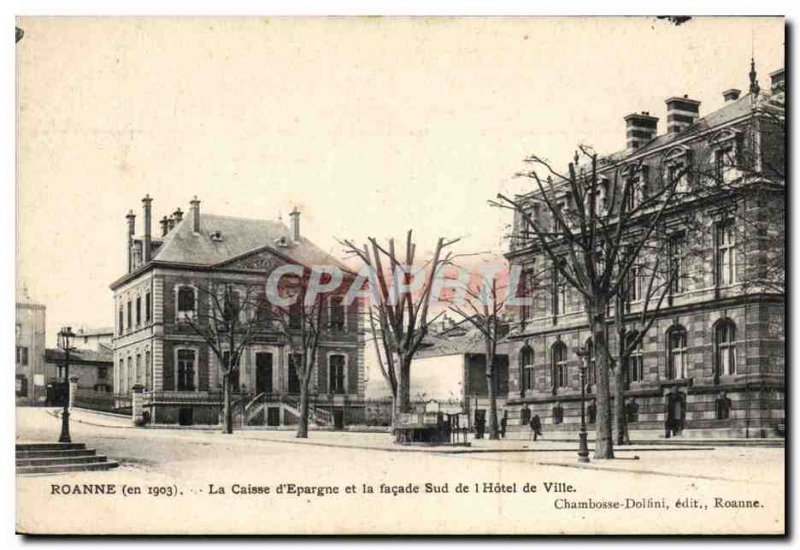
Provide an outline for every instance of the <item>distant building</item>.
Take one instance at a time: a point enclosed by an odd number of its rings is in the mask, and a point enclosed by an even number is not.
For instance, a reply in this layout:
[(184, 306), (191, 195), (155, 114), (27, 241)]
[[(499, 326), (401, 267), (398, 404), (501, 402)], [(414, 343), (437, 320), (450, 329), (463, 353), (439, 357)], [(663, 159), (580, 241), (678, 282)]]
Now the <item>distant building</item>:
[[(70, 378), (77, 377), (77, 390), (88, 390), (93, 392), (108, 393), (113, 391), (113, 354), (111, 350), (101, 346), (98, 350), (76, 349), (70, 352), (69, 373)], [(67, 394), (68, 382), (65, 375), (65, 351), (59, 348), (45, 350), (45, 360), (46, 400), (48, 404), (59, 404)]]
[[(658, 134), (658, 118), (644, 112), (625, 116), (627, 148), (600, 161), (600, 175), (610, 187), (613, 167), (641, 164), (643, 169), (634, 173), (645, 193), (659, 185), (657, 170), (685, 172), (684, 178), (704, 177), (728, 183), (713, 199), (687, 200), (665, 214), (665, 226), (676, 226), (671, 235), (669, 265), (679, 276), (670, 287), (665, 306), (624, 369), (624, 397), (630, 431), (663, 436), (668, 426), (673, 435), (708, 437), (760, 437), (782, 432), (785, 412), (785, 309), (783, 256), (778, 254), (785, 246), (785, 191), (784, 70), (772, 72), (770, 90), (761, 90), (751, 66), (749, 94), (733, 89), (722, 93), (723, 105), (701, 117), (700, 103), (685, 96), (666, 99), (668, 131)], [(512, 350), (508, 401), (519, 429), (520, 410), (526, 406), (543, 420), (545, 433), (574, 435), (580, 418), (580, 381), (577, 348), (592, 346), (581, 296), (562, 281), (536, 239), (528, 235), (517, 212), (508, 260), (521, 267), (526, 278), (543, 273), (537, 287), (549, 289), (534, 296), (533, 306), (524, 308), (509, 338)], [(634, 328), (642, 308), (640, 280), (634, 270), (629, 285), (625, 314)], [(537, 191), (518, 197), (545, 226), (554, 224)], [(680, 216), (690, 211), (704, 221), (708, 230), (687, 235), (680, 231)], [(590, 428), (594, 421), (593, 396), (596, 378), (590, 366), (587, 383)], [(689, 258), (683, 252), (689, 244), (703, 250), (702, 257)], [(616, 343), (612, 333), (609, 344), (613, 350)]]
[[(160, 236), (152, 234), (151, 198), (143, 198), (143, 234), (136, 236), (134, 212), (127, 214), (126, 254), (128, 271), (112, 283), (116, 321), (113, 342), (114, 366), (114, 393), (128, 400), (135, 385), (144, 388), (153, 423), (218, 424), (220, 415), (222, 375), (218, 359), (186, 321), (207, 311), (209, 296), (200, 291), (213, 282), (244, 286), (264, 285), (268, 271), (290, 262), (307, 266), (341, 264), (300, 234), (300, 212), (292, 212), (291, 228), (281, 222), (200, 213), (200, 201), (195, 198), (186, 217), (180, 209), (162, 219)], [(312, 383), (313, 402), (311, 422), (339, 427), (364, 421), (364, 343), (357, 303), (346, 308), (340, 296), (330, 298), (322, 313), (324, 328)], [(300, 387), (299, 377), (289, 365), (287, 345), (274, 320), (265, 319), (254, 341), (243, 353), (238, 380), (234, 380), (236, 418), (247, 424), (279, 425), (297, 423)]]
[(87, 350), (98, 350), (104, 347), (111, 351), (113, 344), (114, 326), (104, 327), (90, 328), (82, 327), (76, 330), (74, 339), (72, 340), (74, 347)]
[(17, 294), (16, 300), (15, 355), (15, 392), (18, 405), (25, 405), (43, 402), (46, 398), (44, 358), (45, 342), (45, 325), (46, 307), (32, 300), (28, 294), (27, 289), (23, 288)]
[[(472, 413), (472, 417), (485, 415), (489, 407), (486, 367), (485, 341), (482, 334), (466, 321), (456, 322), (445, 317), (443, 321), (431, 327), (433, 333), (426, 338), (424, 345), (415, 356), (412, 365), (411, 401), (435, 400), (445, 403), (449, 401), (459, 401), (462, 411)], [(503, 411), (508, 393), (509, 367), (508, 344), (504, 342), (499, 342), (495, 358), (495, 392), (498, 411)]]

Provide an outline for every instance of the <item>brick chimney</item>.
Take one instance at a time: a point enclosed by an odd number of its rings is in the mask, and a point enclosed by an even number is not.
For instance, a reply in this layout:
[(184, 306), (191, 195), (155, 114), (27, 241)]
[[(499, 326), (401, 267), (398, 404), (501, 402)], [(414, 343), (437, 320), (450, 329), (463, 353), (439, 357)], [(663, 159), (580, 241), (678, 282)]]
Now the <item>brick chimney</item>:
[(147, 263), (150, 261), (151, 257), (152, 246), (151, 207), (152, 200), (148, 194), (142, 200), (143, 205), (144, 225), (143, 248), (143, 263)]
[(742, 90), (736, 89), (730, 89), (723, 92), (723, 97), (725, 102), (727, 103), (738, 100)]
[(657, 134), (657, 126), (658, 118), (650, 116), (649, 112), (643, 112), (641, 113), (634, 113), (627, 116), (624, 119), (626, 123), (626, 144), (628, 149), (637, 149), (644, 145), (655, 138)]
[(165, 216), (160, 220), (161, 230), (162, 231), (161, 236), (163, 237), (167, 235), (169, 231), (169, 222), (168, 218)]
[(127, 272), (130, 273), (133, 269), (133, 254), (132, 250), (133, 238), (135, 234), (135, 215), (131, 209), (126, 216), (127, 224), (127, 236), (126, 240), (127, 244), (126, 248), (127, 250)]
[(175, 212), (174, 211), (173, 216), (175, 219), (176, 224), (182, 221), (183, 215), (183, 211), (179, 208), (177, 208)]
[(689, 99), (686, 94), (682, 98), (672, 97), (666, 100), (667, 110), (667, 129), (668, 133), (676, 133), (684, 130), (696, 122), (699, 117), (699, 111), (700, 101)]
[(191, 207), (190, 208), (192, 227), (194, 233), (200, 233), (200, 202), (195, 195), (190, 203)]
[(289, 214), (291, 219), (290, 226), (291, 224), (292, 238), (295, 242), (300, 240), (300, 212), (296, 206), (290, 214)]

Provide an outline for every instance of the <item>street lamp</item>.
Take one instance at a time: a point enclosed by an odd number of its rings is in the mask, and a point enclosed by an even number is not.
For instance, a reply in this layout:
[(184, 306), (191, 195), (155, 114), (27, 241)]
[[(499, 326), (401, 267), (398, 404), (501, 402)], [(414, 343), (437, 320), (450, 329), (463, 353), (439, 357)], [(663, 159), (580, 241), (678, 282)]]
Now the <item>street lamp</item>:
[(59, 443), (71, 443), (71, 439), (69, 431), (69, 373), (70, 347), (70, 339), (75, 336), (70, 327), (63, 327), (58, 334), (59, 340), (59, 346), (65, 351), (64, 374), (64, 379), (67, 386), (67, 395), (64, 403), (62, 415), (62, 424), (61, 433), (59, 439)]
[(585, 380), (588, 363), (588, 356), (589, 352), (586, 347), (581, 346), (575, 350), (580, 360), (580, 364), (579, 369), (580, 373), (581, 395), (581, 417), (579, 435), (579, 442), (578, 461), (584, 463), (590, 462), (588, 449), (585, 416)]

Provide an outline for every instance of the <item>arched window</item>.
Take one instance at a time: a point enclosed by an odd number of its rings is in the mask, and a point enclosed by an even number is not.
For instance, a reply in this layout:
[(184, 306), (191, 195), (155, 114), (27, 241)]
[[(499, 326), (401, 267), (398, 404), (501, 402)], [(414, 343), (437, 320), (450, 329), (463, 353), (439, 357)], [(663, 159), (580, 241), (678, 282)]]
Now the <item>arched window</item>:
[(682, 379), (687, 377), (687, 338), (685, 328), (677, 326), (670, 329), (667, 334), (668, 350), (668, 355), (667, 376), (671, 379)]
[(724, 420), (729, 418), (730, 414), (731, 404), (731, 400), (724, 395), (720, 395), (715, 402), (715, 415), (717, 420)]
[(521, 350), (519, 355), (520, 373), (520, 388), (523, 395), (525, 391), (532, 390), (533, 388), (534, 377), (533, 372), (534, 354), (532, 349), (526, 345)]
[(567, 360), (567, 354), (566, 345), (562, 342), (558, 341), (552, 345), (552, 371), (553, 385), (554, 389), (559, 388), (567, 387), (568, 383)]
[(333, 354), (328, 356), (329, 382), (329, 393), (334, 394), (346, 394), (346, 359), (344, 355), (340, 354)]
[(641, 381), (644, 379), (643, 374), (643, 358), (642, 343), (638, 332), (634, 331), (629, 333), (626, 337), (627, 346), (633, 345), (636, 342), (634, 347), (629, 356), (627, 369), (629, 382), (636, 381)]
[(736, 328), (734, 323), (728, 318), (717, 323), (714, 333), (715, 335), (715, 355), (716, 371), (718, 375), (731, 375), (736, 374)]
[(586, 342), (585, 346), (587, 353), (587, 363), (586, 384), (591, 385), (595, 385), (597, 382), (597, 370), (595, 352), (593, 341), (591, 337)]

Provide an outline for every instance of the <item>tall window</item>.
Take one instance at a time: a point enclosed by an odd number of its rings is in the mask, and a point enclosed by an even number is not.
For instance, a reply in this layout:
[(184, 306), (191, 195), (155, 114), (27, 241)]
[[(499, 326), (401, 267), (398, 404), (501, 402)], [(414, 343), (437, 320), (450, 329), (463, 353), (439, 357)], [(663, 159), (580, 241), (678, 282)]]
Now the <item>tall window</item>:
[(124, 377), (124, 359), (121, 358), (119, 361), (118, 371), (115, 376), (115, 380), (117, 381), (117, 389), (120, 394), (124, 394), (124, 383), (123, 385)]
[(524, 392), (533, 389), (534, 373), (533, 367), (534, 359), (534, 354), (532, 349), (526, 345), (520, 352), (521, 389), (524, 396)]
[(553, 383), (553, 388), (560, 388), (567, 387), (568, 383), (567, 362), (567, 352), (566, 345), (561, 342), (556, 342), (552, 347), (552, 361)]
[(123, 308), (121, 305), (118, 312), (118, 334), (120, 335), (123, 333), (124, 329), (124, 317)]
[(293, 358), (289, 361), (288, 370), (288, 393), (300, 393), (301, 389), (300, 380), (298, 373), (298, 368), (300, 365), (302, 360), (302, 356), (298, 354), (293, 354)]
[(127, 368), (125, 374), (124, 381), (124, 385), (125, 393), (128, 393), (131, 389), (132, 384), (131, 383), (132, 378), (133, 374), (133, 359), (130, 355), (127, 358)]
[(587, 361), (586, 383), (589, 385), (595, 385), (597, 378), (596, 360), (593, 340), (591, 337), (586, 341)]
[(195, 308), (195, 292), (194, 288), (187, 286), (181, 286), (178, 291), (178, 313), (186, 313), (193, 312)]
[(722, 184), (727, 182), (730, 173), (730, 169), (735, 166), (735, 151), (732, 143), (728, 143), (719, 146), (714, 153), (715, 184)]
[(16, 363), (20, 365), (28, 365), (28, 347), (22, 346), (16, 346)]
[(150, 350), (146, 350), (145, 355), (145, 362), (144, 366), (145, 372), (145, 386), (148, 390), (152, 389), (152, 376), (151, 359), (151, 355)]
[(333, 331), (343, 331), (345, 327), (345, 311), (343, 301), (343, 297), (339, 296), (334, 296), (330, 298), (330, 325)]
[[(553, 292), (552, 299), (552, 311), (553, 315), (558, 315), (566, 313), (567, 297), (567, 286), (561, 273), (558, 266), (554, 265), (552, 269)], [(560, 260), (558, 265), (564, 266), (566, 261)]]
[(147, 323), (151, 322), (152, 318), (152, 312), (151, 295), (148, 291), (145, 295), (145, 318)]
[(685, 276), (683, 259), (684, 239), (683, 234), (677, 234), (670, 238), (668, 250), (669, 256), (669, 286), (671, 294), (679, 294), (684, 292), (685, 288)]
[(141, 296), (137, 296), (136, 301), (136, 325), (139, 326), (141, 325), (142, 317), (142, 311), (141, 307), (142, 305)]
[(735, 342), (736, 336), (736, 328), (734, 323), (729, 320), (723, 320), (717, 324), (715, 331), (715, 349), (716, 369), (718, 375), (732, 375), (736, 373), (736, 346)]
[(143, 381), (143, 376), (141, 360), (141, 354), (136, 354), (135, 361), (135, 373), (134, 378), (135, 384), (141, 384)]
[(673, 327), (668, 333), (669, 356), (668, 367), (668, 377), (672, 379), (682, 379), (687, 377), (687, 338), (685, 329), (681, 327)]
[(130, 330), (132, 327), (132, 303), (129, 299), (127, 302), (127, 328)]
[(636, 302), (643, 299), (642, 290), (642, 279), (641, 274), (642, 268), (638, 265), (634, 265), (629, 269), (627, 282), (628, 298), (628, 302)]
[(177, 351), (177, 382), (176, 386), (178, 391), (194, 391), (195, 387), (194, 383), (195, 369), (195, 354), (194, 350), (182, 349)]
[[(523, 298), (532, 299), (533, 293), (535, 286), (534, 273), (534, 269), (526, 269), (522, 272), (521, 279), (521, 292), (519, 297)], [(532, 307), (529, 303), (521, 306), (521, 317), (523, 322), (526, 322), (532, 318)]]
[(676, 161), (671, 161), (667, 168), (667, 180), (668, 185), (674, 186), (675, 193), (684, 193), (688, 191), (688, 178), (686, 164), (683, 160), (674, 160)]
[(642, 343), (638, 333), (634, 331), (629, 333), (626, 337), (627, 346), (631, 345), (638, 339), (628, 359), (628, 377), (629, 381), (641, 381), (644, 379), (643, 374), (643, 356)]
[(715, 415), (717, 420), (723, 420), (728, 419), (730, 415), (731, 403), (730, 399), (723, 395), (717, 398), (715, 402)]
[(732, 221), (726, 221), (717, 225), (717, 269), (719, 284), (724, 286), (733, 284), (736, 280), (735, 241), (734, 225)]
[(300, 329), (302, 322), (302, 305), (300, 305), (299, 300), (289, 306), (289, 328), (294, 329)]
[(329, 392), (333, 394), (342, 394), (346, 393), (345, 386), (345, 356), (338, 354), (330, 355), (328, 359), (329, 373)]

